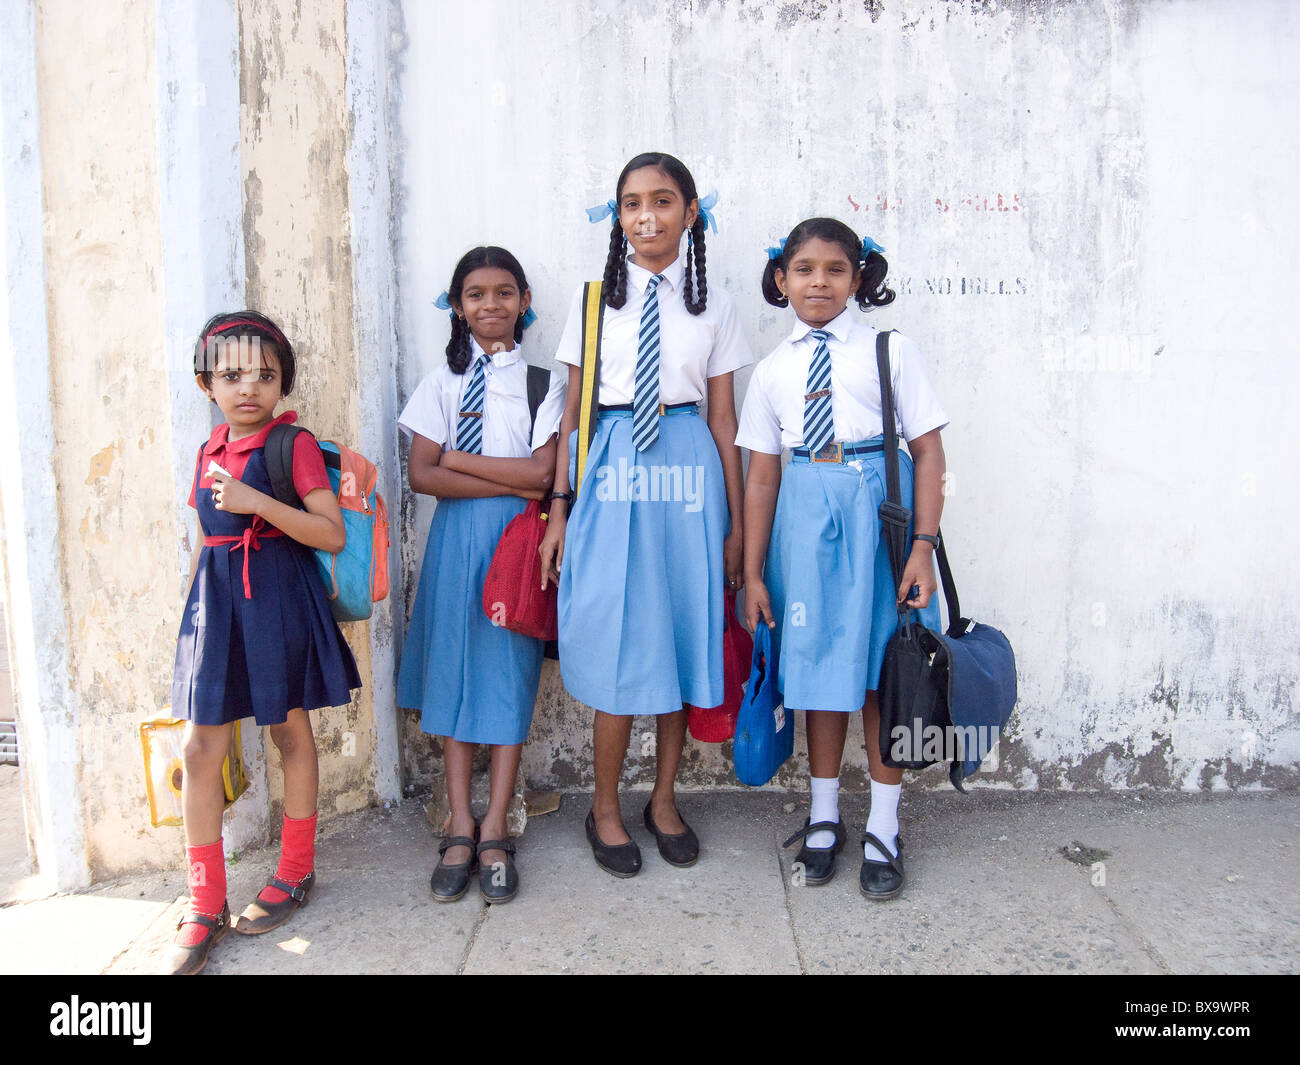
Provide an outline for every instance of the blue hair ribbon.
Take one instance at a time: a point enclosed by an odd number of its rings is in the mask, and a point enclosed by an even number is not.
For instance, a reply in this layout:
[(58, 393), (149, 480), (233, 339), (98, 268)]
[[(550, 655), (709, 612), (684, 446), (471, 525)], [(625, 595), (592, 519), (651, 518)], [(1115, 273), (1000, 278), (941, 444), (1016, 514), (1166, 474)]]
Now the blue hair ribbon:
[(617, 203), (614, 198), (610, 198), (606, 203), (585, 209), (590, 223), (597, 223), (617, 213)]
[(787, 238), (781, 238), (776, 246), (768, 247), (766, 250), (769, 260), (778, 260), (783, 256)]
[(861, 258), (864, 262), (871, 252), (884, 253), (885, 249), (875, 242), (875, 240), (869, 236), (864, 236), (861, 249)]
[(698, 201), (699, 207), (699, 216), (704, 222), (705, 230), (712, 228), (714, 232), (718, 232), (716, 218), (712, 210), (717, 204), (719, 197), (718, 191), (716, 189)]
[(522, 328), (526, 329), (530, 326), (537, 320), (537, 316), (531, 306), (522, 317)]
[(444, 310), (452, 310), (452, 306), (449, 299), (447, 291), (445, 290), (439, 294), (434, 303), (435, 306)]

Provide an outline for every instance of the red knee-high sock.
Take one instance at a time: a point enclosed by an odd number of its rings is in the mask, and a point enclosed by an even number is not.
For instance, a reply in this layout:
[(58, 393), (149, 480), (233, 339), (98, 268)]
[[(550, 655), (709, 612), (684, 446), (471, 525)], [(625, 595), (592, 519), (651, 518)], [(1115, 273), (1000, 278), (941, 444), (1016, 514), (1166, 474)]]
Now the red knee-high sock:
[[(190, 907), (193, 912), (215, 918), (221, 914), (226, 900), (227, 884), (223, 845), (220, 837), (216, 842), (201, 846), (187, 846), (187, 878), (190, 895)], [(179, 945), (192, 946), (201, 941), (208, 931), (205, 925), (186, 923), (180, 929), (175, 940)]]
[[(294, 819), (285, 815), (283, 819), (282, 836), (282, 851), (275, 875), (278, 880), (297, 885), (314, 869), (314, 845), (317, 816), (315, 812), (310, 818)], [(281, 890), (268, 886), (258, 896), (261, 900), (272, 904), (284, 901), (288, 896)]]

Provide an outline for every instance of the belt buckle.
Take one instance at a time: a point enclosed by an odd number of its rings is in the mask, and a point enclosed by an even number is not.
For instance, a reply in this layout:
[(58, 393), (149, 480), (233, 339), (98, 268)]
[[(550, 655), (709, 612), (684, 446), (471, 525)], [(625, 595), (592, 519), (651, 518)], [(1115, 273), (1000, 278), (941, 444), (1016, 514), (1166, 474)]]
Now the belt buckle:
[(810, 453), (811, 461), (815, 463), (843, 463), (843, 445), (839, 442), (833, 442), (826, 445), (816, 453)]

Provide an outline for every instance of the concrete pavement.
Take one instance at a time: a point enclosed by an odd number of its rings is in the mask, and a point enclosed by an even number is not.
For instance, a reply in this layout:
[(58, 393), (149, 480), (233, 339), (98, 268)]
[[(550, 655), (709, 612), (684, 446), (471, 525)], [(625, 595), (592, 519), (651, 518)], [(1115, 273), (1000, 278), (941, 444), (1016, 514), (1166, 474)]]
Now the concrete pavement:
[[(1300, 906), (1294, 886), (1300, 878), (1300, 796), (1293, 793), (1179, 795), (1162, 793), (1050, 794), (978, 790), (966, 796), (937, 791), (903, 796), (908, 883), (902, 897), (887, 903), (865, 901), (858, 892), (859, 852), (845, 849), (834, 882), (805, 888), (790, 881), (792, 853), (778, 847), (806, 816), (802, 795), (748, 791), (683, 794), (679, 806), (704, 842), (700, 863), (684, 871), (663, 863), (639, 820), (646, 793), (624, 793), (625, 820), (645, 855), (643, 872), (632, 880), (616, 880), (596, 868), (582, 830), (589, 796), (567, 794), (557, 812), (532, 819), (518, 846), (522, 893), (508, 905), (487, 907), (474, 890), (456, 904), (436, 904), (427, 889), (437, 841), (419, 799), (336, 818), (322, 829), (317, 854), (319, 885), (308, 906), (283, 928), (262, 938), (230, 937), (215, 949), (207, 973), (1282, 973), (1300, 970)], [(88, 892), (0, 904), (0, 971), (8, 973), (150, 973), (181, 912), (184, 881), (180, 868), (99, 885)], [(245, 853), (229, 869), (230, 901), (238, 913), (273, 869), (276, 850)], [(853, 840), (863, 830), (866, 796), (846, 795), (841, 804)]]

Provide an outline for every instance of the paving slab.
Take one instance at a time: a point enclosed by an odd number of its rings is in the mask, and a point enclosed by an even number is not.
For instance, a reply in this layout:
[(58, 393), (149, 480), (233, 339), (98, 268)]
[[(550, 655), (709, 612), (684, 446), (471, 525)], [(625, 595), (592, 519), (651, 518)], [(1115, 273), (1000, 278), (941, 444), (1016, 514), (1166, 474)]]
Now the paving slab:
[(643, 869), (634, 879), (617, 879), (595, 865), (583, 828), (591, 797), (585, 794), (566, 794), (559, 811), (531, 821), (516, 858), (521, 876), (521, 893), (507, 905), (489, 907), (468, 955), (466, 973), (799, 973), (777, 856), (770, 842), (772, 817), (781, 801), (775, 795), (682, 795), (677, 807), (701, 838), (701, 859), (690, 868), (676, 868), (663, 861), (641, 819), (648, 792), (628, 792), (623, 795), (624, 822), (643, 853)]
[[(1087, 874), (1057, 852), (1070, 833), (1042, 810), (1006, 793), (973, 792), (965, 796), (930, 792), (904, 797), (900, 813), (904, 843), (905, 892), (891, 901), (865, 899), (859, 887), (862, 852), (858, 844), (865, 826), (867, 803), (864, 796), (850, 797), (840, 804), (849, 839), (831, 884), (799, 887), (789, 874), (796, 847), (786, 852), (785, 863), (797, 942), (808, 973), (1146, 973), (1156, 968), (1139, 941), (1090, 884)], [(801, 826), (806, 812), (801, 804), (784, 817), (779, 833), (787, 836)]]
[(1294, 973), (1300, 965), (1300, 811), (1293, 795), (1263, 794), (1224, 801), (1221, 796), (1169, 796), (1156, 793), (1136, 798), (1097, 800), (1080, 813), (1080, 831), (1108, 854), (1102, 891), (1114, 909), (1142, 938), (1165, 971), (1176, 973)]

